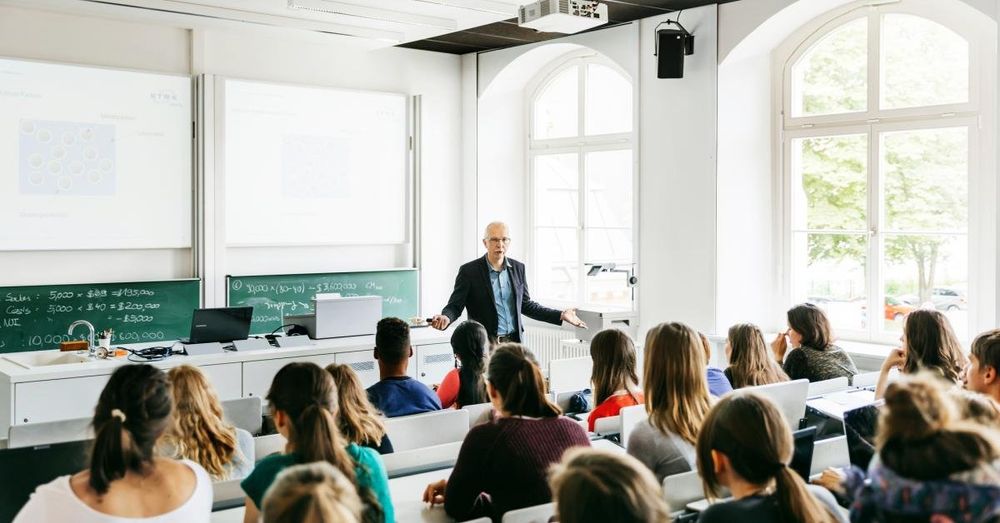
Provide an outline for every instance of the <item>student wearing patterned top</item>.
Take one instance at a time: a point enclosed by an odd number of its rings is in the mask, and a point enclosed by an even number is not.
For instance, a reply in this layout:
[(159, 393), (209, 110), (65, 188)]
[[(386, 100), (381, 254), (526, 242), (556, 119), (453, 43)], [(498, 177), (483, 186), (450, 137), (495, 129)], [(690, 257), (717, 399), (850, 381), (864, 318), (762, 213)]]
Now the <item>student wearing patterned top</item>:
[(605, 417), (617, 416), (622, 408), (643, 403), (643, 396), (639, 389), (636, 368), (636, 352), (632, 341), (627, 334), (617, 329), (609, 329), (600, 332), (593, 337), (590, 347), (590, 354), (593, 362), (591, 381), (593, 385), (595, 407), (588, 417), (589, 431), (594, 432), (596, 420)]
[(834, 344), (828, 318), (821, 309), (812, 304), (804, 303), (791, 308), (787, 313), (788, 330), (778, 334), (770, 345), (777, 361), (791, 380), (804, 379), (811, 381), (821, 381), (841, 377), (851, 378), (859, 372), (847, 352)]
[(546, 398), (543, 378), (532, 354), (520, 344), (506, 343), (496, 348), (489, 362), (487, 390), (500, 419), (471, 428), (462, 445), (450, 478), (428, 485), (423, 496), (424, 501), (432, 504), (443, 503), (448, 515), (460, 521), (485, 516), (498, 521), (506, 511), (550, 502), (551, 498), (547, 475), (549, 467), (560, 460), (567, 449), (578, 446), (588, 447), (590, 443), (585, 431), (572, 420), (561, 416), (561, 411)]

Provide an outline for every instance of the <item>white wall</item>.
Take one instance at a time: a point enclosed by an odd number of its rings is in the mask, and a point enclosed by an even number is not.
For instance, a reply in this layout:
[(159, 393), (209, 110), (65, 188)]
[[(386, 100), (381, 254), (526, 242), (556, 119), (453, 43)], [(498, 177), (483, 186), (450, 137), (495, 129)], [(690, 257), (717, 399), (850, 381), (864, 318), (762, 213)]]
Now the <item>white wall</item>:
[[(523, 158), (526, 132), (523, 93), (510, 86), (492, 91), (505, 74), (513, 74), (523, 87), (545, 63), (565, 53), (585, 47), (597, 51), (617, 63), (638, 82), (637, 116), (640, 140), (638, 145), (639, 207), (639, 288), (640, 334), (661, 321), (683, 321), (708, 332), (715, 332), (716, 238), (716, 109), (717, 99), (716, 32), (717, 8), (712, 6), (684, 11), (685, 26), (697, 35), (695, 54), (686, 59), (684, 80), (657, 79), (652, 29), (667, 17), (655, 17), (619, 27), (561, 38), (551, 42), (482, 54), (479, 58), (479, 107), (478, 220), (507, 219), (517, 224), (515, 234), (526, 234), (526, 166)], [(528, 67), (518, 58), (549, 48), (552, 53)]]
[[(462, 232), (461, 125), (461, 57), (399, 48), (374, 48), (370, 42), (289, 30), (278, 30), (241, 24), (198, 26), (173, 18), (166, 21), (127, 22), (96, 16), (59, 14), (0, 6), (0, 56), (188, 74), (206, 74), (268, 81), (388, 91), (422, 96), (423, 114), (421, 165), (423, 191), (420, 220), (422, 227), (422, 312), (439, 310), (446, 300), (461, 256), (457, 239)], [(0, 253), (0, 270), (5, 276), (0, 284), (42, 283), (191, 277), (195, 270), (190, 249), (175, 251), (89, 251), (71, 254), (56, 252)], [(209, 246), (218, 262), (206, 269), (209, 287), (221, 283), (225, 274), (271, 273), (367, 269), (409, 265), (413, 257), (410, 247), (273, 248), (224, 249), (222, 235), (216, 235), (217, 242)], [(224, 201), (223, 194), (217, 192), (209, 203), (209, 211), (218, 215), (223, 209), (211, 203)]]

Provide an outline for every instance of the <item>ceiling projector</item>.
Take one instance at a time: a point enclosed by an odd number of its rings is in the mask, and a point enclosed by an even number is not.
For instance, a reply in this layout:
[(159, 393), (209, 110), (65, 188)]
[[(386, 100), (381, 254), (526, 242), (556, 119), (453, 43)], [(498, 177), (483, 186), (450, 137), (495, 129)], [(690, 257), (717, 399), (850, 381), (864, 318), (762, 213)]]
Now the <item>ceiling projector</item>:
[(596, 0), (540, 0), (533, 3), (520, 6), (518, 13), (518, 22), (521, 27), (529, 28), (542, 32), (550, 32), (572, 34), (608, 23), (608, 6)]

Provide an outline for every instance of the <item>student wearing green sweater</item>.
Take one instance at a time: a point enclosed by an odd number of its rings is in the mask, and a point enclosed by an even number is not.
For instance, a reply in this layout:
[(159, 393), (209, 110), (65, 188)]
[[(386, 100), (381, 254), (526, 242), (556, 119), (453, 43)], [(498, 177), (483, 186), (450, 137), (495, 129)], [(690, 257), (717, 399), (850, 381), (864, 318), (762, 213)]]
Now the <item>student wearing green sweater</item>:
[(267, 399), (271, 407), (276, 428), (288, 441), (285, 453), (269, 456), (258, 462), (253, 471), (241, 484), (246, 496), (245, 523), (254, 523), (258, 521), (264, 494), (281, 471), (293, 465), (321, 461), (328, 462), (354, 481), (365, 507), (363, 518), (364, 523), (393, 523), (395, 520), (386, 471), (379, 455), (375, 450), (347, 442), (339, 432), (336, 420), (337, 408), (337, 393), (331, 376), (314, 363), (295, 362), (284, 366), (274, 378)]

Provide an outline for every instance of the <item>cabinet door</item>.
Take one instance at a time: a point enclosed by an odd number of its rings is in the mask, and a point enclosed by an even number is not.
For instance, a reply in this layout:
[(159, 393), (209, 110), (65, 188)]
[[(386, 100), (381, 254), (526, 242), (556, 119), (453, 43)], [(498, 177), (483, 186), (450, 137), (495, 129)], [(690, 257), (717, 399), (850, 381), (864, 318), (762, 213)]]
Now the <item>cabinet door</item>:
[(71, 419), (92, 417), (99, 397), (111, 375), (98, 376), (20, 383), (16, 384), (14, 390), (14, 421), (16, 425)]
[(440, 384), (446, 374), (455, 367), (453, 352), (450, 342), (449, 343), (435, 344), (418, 346), (415, 351), (417, 360), (416, 371), (416, 378), (427, 385)]
[(237, 399), (242, 397), (242, 363), (228, 363), (230, 364), (208, 365), (198, 366), (212, 384), (221, 400)]
[(312, 362), (323, 367), (335, 362), (335, 354), (326, 354), (316, 356), (289, 358), (283, 358), (268, 360), (247, 362), (243, 362), (243, 382), (242, 387), (243, 397), (258, 397), (265, 398), (275, 375), (283, 367), (289, 363), (296, 362)]

